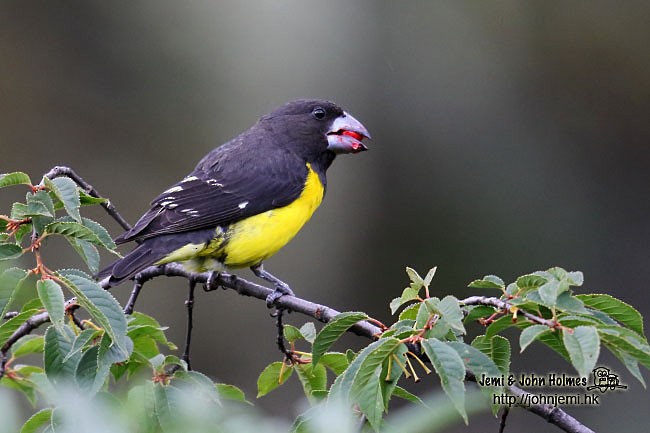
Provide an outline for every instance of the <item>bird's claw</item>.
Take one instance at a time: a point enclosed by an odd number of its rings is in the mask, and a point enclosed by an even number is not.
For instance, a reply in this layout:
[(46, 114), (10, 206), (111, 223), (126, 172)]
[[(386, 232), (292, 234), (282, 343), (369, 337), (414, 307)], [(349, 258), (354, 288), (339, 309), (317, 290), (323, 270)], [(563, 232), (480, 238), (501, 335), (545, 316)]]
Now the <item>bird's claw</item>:
[(268, 308), (272, 308), (274, 306), (278, 299), (285, 295), (295, 296), (293, 292), (288, 285), (284, 284), (276, 283), (275, 285), (275, 289), (272, 293), (268, 295), (266, 299), (266, 303)]

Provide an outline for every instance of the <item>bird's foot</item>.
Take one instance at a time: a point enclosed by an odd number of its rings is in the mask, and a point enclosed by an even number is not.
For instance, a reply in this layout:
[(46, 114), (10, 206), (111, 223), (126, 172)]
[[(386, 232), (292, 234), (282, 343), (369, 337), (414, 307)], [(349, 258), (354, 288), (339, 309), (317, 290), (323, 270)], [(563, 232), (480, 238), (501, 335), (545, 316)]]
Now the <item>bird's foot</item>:
[(266, 301), (268, 308), (272, 308), (280, 297), (285, 296), (283, 295), (295, 296), (294, 293), (287, 284), (281, 281), (273, 283), (275, 284), (275, 289), (272, 293), (267, 296)]
[(220, 286), (218, 282), (220, 274), (219, 270), (211, 272), (211, 273), (203, 287), (206, 292), (212, 291), (216, 290), (220, 288)]

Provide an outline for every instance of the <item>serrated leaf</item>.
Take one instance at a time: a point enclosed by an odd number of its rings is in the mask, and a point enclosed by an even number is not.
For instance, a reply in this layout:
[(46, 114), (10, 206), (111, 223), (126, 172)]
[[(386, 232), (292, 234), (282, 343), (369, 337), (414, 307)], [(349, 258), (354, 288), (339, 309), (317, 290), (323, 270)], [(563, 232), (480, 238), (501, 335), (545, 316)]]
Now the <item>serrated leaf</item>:
[(314, 341), (317, 334), (317, 332), (314, 323), (310, 322), (308, 322), (302, 325), (300, 329), (300, 333), (302, 334), (306, 341), (312, 344), (313, 344)]
[(484, 335), (476, 337), (472, 342), (471, 345), (492, 359), (503, 375), (509, 374), (510, 370), (511, 349), (509, 340), (501, 336), (497, 335), (490, 338)]
[(291, 325), (285, 324), (283, 327), (283, 332), (284, 338), (288, 341), (286, 342), (292, 343), (298, 340), (304, 339), (304, 337), (300, 331), (297, 327)]
[(331, 370), (337, 376), (341, 374), (349, 365), (349, 361), (344, 353), (336, 352), (329, 352), (324, 354), (323, 354), (319, 362), (323, 365)]
[(13, 267), (3, 271), (0, 275), (0, 318), (4, 317), (15, 295), (22, 284), (28, 276), (28, 274), (24, 269)]
[(489, 325), (487, 327), (485, 331), (485, 335), (490, 338), (511, 326), (516, 326), (516, 322), (513, 322), (511, 315), (505, 315), (494, 321)]
[(9, 243), (7, 244), (0, 244), (0, 261), (6, 260), (10, 260), (15, 259), (19, 257), (23, 254), (23, 248), (16, 244)]
[(641, 335), (644, 335), (643, 322), (643, 318), (637, 309), (626, 303), (618, 299), (606, 294), (588, 294), (586, 295), (577, 295), (576, 297), (589, 307), (602, 312)]
[(78, 334), (75, 338), (72, 345), (71, 349), (63, 360), (63, 362), (67, 362), (68, 359), (81, 353), (81, 352), (95, 336), (99, 335), (101, 331), (90, 328), (91, 329), (85, 329)]
[[(54, 213), (43, 203), (44, 202), (31, 200), (25, 204), (21, 203), (13, 203), (11, 213), (11, 218), (14, 219), (19, 220), (36, 216), (40, 216), (53, 217)], [(46, 195), (48, 198), (50, 197)]]
[(312, 364), (316, 365), (321, 357), (332, 345), (338, 338), (357, 322), (368, 319), (368, 317), (365, 313), (357, 312), (345, 312), (339, 314), (323, 327), (314, 340), (312, 350)]
[(57, 278), (59, 278), (77, 298), (77, 302), (89, 313), (94, 321), (102, 327), (109, 336), (113, 343), (117, 345), (126, 356), (128, 356), (128, 351), (126, 345), (126, 340), (127, 324), (125, 316), (119, 304), (112, 295), (103, 289), (89, 276), (85, 275), (79, 271), (73, 270), (61, 270), (56, 273)]
[(475, 280), (470, 283), (468, 287), (472, 288), (491, 289), (502, 289), (506, 286), (503, 280), (497, 276), (493, 275), (487, 275), (481, 279)]
[(327, 375), (325, 367), (321, 364), (314, 365), (310, 363), (308, 364), (298, 364), (295, 366), (295, 370), (302, 385), (305, 395), (312, 404), (318, 403), (319, 399), (314, 397), (314, 394), (327, 389)]
[(420, 404), (426, 406), (422, 399), (416, 395), (399, 386), (396, 386), (393, 392), (394, 396), (410, 402), (416, 404)]
[(536, 289), (540, 287), (546, 283), (547, 279), (539, 275), (535, 274), (529, 274), (518, 277), (516, 281), (516, 284), (520, 290), (527, 290)]
[(256, 398), (259, 398), (267, 394), (281, 385), (292, 375), (294, 368), (278, 361), (270, 364), (265, 368), (259, 376), (257, 382), (258, 393)]
[(347, 370), (336, 379), (330, 390), (330, 397), (335, 400), (346, 401), (356, 403), (367, 418), (370, 424), (377, 430), (385, 409), (382, 388), (379, 381), (381, 380), (377, 373), (381, 366), (402, 344), (397, 338), (382, 338), (363, 349), (350, 365)]
[(69, 358), (64, 362), (66, 355), (70, 352), (75, 335), (73, 331), (66, 325), (63, 326), (63, 332), (59, 332), (56, 327), (50, 326), (45, 333), (44, 356), (44, 367), (47, 378), (55, 385), (61, 381), (68, 382), (74, 377), (75, 370), (81, 355)]
[(406, 268), (406, 272), (410, 280), (418, 286), (421, 287), (424, 285), (424, 281), (417, 272), (413, 268), (407, 267)]
[(427, 339), (422, 342), (422, 347), (429, 358), (436, 372), (440, 378), (442, 387), (467, 425), (467, 414), (465, 408), (465, 388), (464, 384), (465, 372), (465, 367), (462, 359), (456, 350), (449, 344), (436, 339)]
[(27, 185), (31, 185), (31, 181), (29, 177), (26, 173), (20, 172), (13, 172), (11, 173), (0, 174), (0, 188), (15, 185), (23, 184)]
[(390, 304), (391, 314), (395, 314), (396, 311), (404, 304), (413, 300), (418, 299), (419, 295), (419, 288), (408, 287), (403, 290), (401, 297), (393, 299)]
[(521, 332), (519, 340), (520, 348), (520, 353), (524, 351), (531, 343), (541, 336), (544, 332), (551, 332), (550, 328), (547, 326), (539, 324), (535, 324), (530, 326), (526, 328)]
[(544, 284), (537, 289), (537, 293), (538, 293), (543, 304), (548, 307), (554, 307), (556, 302), (557, 298), (563, 291), (568, 289), (568, 286), (564, 288), (558, 280), (549, 280)]
[(66, 238), (70, 244), (84, 261), (92, 274), (96, 274), (99, 270), (100, 258), (99, 252), (95, 246), (89, 242), (83, 240), (66, 237)]
[(32, 415), (23, 425), (19, 433), (36, 433), (40, 428), (49, 423), (50, 423), (52, 415), (52, 409), (48, 408), (39, 411)]
[(640, 370), (638, 361), (634, 357), (628, 353), (617, 349), (611, 346), (604, 342), (605, 346), (618, 358), (632, 375), (641, 383), (644, 388), (646, 388), (646, 384)]
[(64, 236), (67, 238), (82, 240), (86, 241), (99, 246), (105, 247), (103, 241), (91, 230), (87, 227), (77, 222), (60, 221), (56, 221), (45, 226), (44, 231), (47, 234), (56, 234)]
[(451, 295), (447, 295), (437, 304), (437, 308), (441, 314), (442, 318), (448, 323), (451, 328), (461, 335), (466, 333), (463, 323), (464, 316), (460, 307), (458, 299)]
[(449, 342), (448, 344), (457, 352), (463, 361), (466, 369), (473, 373), (478, 380), (477, 382), (481, 387), (482, 391), (492, 404), (492, 410), (495, 417), (500, 407), (493, 403), (492, 395), (504, 393), (504, 386), (483, 386), (480, 379), (485, 378), (498, 378), (502, 376), (502, 372), (491, 358), (478, 349), (462, 342)]
[(555, 305), (556, 309), (567, 312), (580, 313), (587, 313), (586, 309), (583, 302), (577, 297), (572, 295), (571, 292), (567, 291), (560, 294), (557, 299)]
[(247, 400), (244, 392), (239, 388), (233, 385), (220, 383), (215, 384), (219, 397), (227, 400), (239, 402), (248, 404), (249, 406), (253, 404)]
[(411, 305), (410, 305), (403, 310), (400, 314), (399, 317), (399, 321), (407, 320), (411, 320), (415, 321), (417, 317), (417, 315), (420, 305), (420, 303), (416, 303)]
[(620, 326), (603, 326), (597, 328), (600, 337), (604, 344), (609, 348), (613, 348), (622, 352), (627, 353), (647, 368), (650, 369), (650, 346), (645, 338), (631, 330)]
[(81, 206), (87, 206), (105, 203), (108, 202), (108, 199), (104, 198), (95, 197), (87, 193), (81, 189), (79, 189), (80, 201)]
[(47, 178), (43, 179), (45, 184), (59, 201), (62, 203), (65, 210), (75, 221), (81, 223), (81, 217), (79, 211), (80, 206), (81, 206), (79, 194), (76, 183), (68, 177), (58, 177), (51, 180)]
[(173, 383), (175, 384), (182, 383), (190, 385), (190, 389), (193, 396), (199, 400), (208, 401), (215, 404), (221, 404), (220, 396), (215, 385), (211, 379), (202, 373), (195, 371), (189, 371), (181, 370), (174, 374)]
[(44, 344), (44, 337), (40, 335), (29, 334), (22, 337), (12, 345), (11, 349), (11, 353), (12, 357), (17, 358), (28, 355), (36, 353), (42, 353)]
[(582, 377), (587, 377), (594, 368), (598, 358), (600, 349), (600, 340), (596, 328), (591, 326), (579, 326), (574, 328), (572, 333), (565, 330), (562, 333), (563, 341), (566, 349), (569, 354), (572, 363), (574, 367)]
[(27, 320), (35, 314), (39, 311), (34, 309), (29, 309), (22, 312), (16, 316), (8, 320), (0, 325), (0, 347), (4, 346), (7, 341), (16, 330)]
[[(110, 252), (116, 248), (116, 246), (112, 238), (106, 229), (100, 224), (86, 217), (82, 217), (82, 225), (90, 230), (97, 238), (100, 242), (99, 246), (102, 246)], [(68, 222), (76, 222), (70, 217), (62, 217), (57, 221)]]
[(37, 281), (36, 286), (39, 298), (49, 314), (51, 322), (62, 334), (65, 317), (64, 296), (60, 285), (51, 279), (47, 279)]
[(424, 279), (424, 284), (427, 288), (429, 286), (433, 279), (437, 270), (437, 267), (432, 267), (427, 273), (427, 274)]

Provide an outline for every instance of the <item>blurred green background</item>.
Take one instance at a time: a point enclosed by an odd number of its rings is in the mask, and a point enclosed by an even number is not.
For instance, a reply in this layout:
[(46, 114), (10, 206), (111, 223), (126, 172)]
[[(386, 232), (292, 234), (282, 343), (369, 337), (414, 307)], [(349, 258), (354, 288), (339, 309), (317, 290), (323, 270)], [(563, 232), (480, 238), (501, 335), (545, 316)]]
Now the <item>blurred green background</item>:
[[(291, 284), (300, 296), (344, 310), (362, 310), (388, 322), (388, 303), (406, 284), (405, 265), (424, 271), (437, 264), (434, 295), (471, 296), (467, 283), (490, 272), (507, 279), (555, 265), (586, 272), (585, 292), (607, 292), (635, 305), (649, 317), (648, 284), (650, 277), (650, 34), (648, 2), (534, 2), (234, 1), (59, 1), (37, 2), (5, 1), (0, 2), (0, 172), (23, 170), (36, 178), (56, 164), (70, 165), (112, 201), (129, 221), (134, 222), (154, 196), (189, 172), (204, 154), (250, 126), (260, 116), (283, 102), (300, 97), (320, 97), (334, 100), (363, 122), (372, 132), (371, 152), (339, 158), (330, 170), (327, 198), (318, 213), (290, 245), (267, 263), (267, 268)], [(280, 358), (275, 348), (273, 323), (264, 304), (229, 292), (198, 293), (192, 358), (194, 367), (226, 382), (242, 386), (253, 399), (257, 374), (269, 362)], [(650, 421), (648, 393), (610, 356), (603, 354), (599, 362), (620, 371), (629, 391), (605, 394), (599, 407), (570, 407), (565, 409), (598, 431), (630, 431)], [(137, 307), (169, 326), (172, 339), (180, 344), (183, 337), (185, 284), (182, 280), (161, 279), (147, 285)], [(540, 347), (514, 359), (513, 371), (575, 373), (552, 351)], [(289, 386), (257, 402), (279, 416), (291, 416), (303, 409), (295, 404), (298, 386)], [(519, 410), (511, 412), (508, 430), (547, 431), (552, 428), (542, 419)], [(497, 421), (488, 416), (471, 418), (469, 427), (457, 431), (497, 428)], [(50, 254), (48, 264), (80, 266), (72, 252), (67, 256)], [(90, 214), (119, 235), (119, 227), (99, 211)], [(126, 286), (113, 290), (122, 301), (131, 289)], [(0, 199), (6, 205), (11, 193), (1, 192)], [(293, 314), (291, 321), (301, 325), (303, 318)]]

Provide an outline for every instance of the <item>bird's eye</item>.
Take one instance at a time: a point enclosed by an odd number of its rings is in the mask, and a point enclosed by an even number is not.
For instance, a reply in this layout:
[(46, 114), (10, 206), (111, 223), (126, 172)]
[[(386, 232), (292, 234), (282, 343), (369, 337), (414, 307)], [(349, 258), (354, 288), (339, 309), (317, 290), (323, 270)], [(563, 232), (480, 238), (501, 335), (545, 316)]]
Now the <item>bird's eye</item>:
[(325, 117), (326, 113), (326, 110), (321, 107), (317, 107), (312, 110), (312, 114), (316, 119), (321, 120)]

